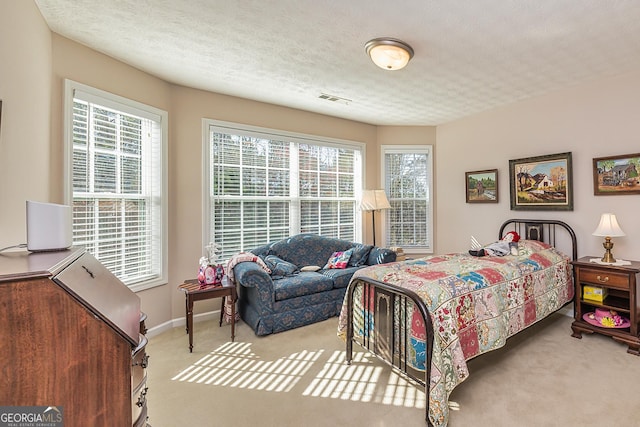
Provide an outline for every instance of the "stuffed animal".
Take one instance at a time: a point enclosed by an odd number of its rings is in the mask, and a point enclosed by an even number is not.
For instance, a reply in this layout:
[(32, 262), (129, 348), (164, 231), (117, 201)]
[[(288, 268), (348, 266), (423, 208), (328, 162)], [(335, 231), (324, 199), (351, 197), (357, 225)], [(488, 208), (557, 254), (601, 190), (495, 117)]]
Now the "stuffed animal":
[(472, 237), (472, 249), (469, 250), (469, 254), (473, 256), (481, 257), (486, 255), (491, 256), (518, 255), (518, 247), (517, 243), (520, 239), (519, 233), (512, 231), (503, 236), (501, 240), (490, 244), (484, 247), (478, 248), (477, 240)]
[(517, 243), (520, 239), (520, 237), (518, 233), (514, 231), (510, 231), (512, 232), (508, 232), (502, 239), (502, 241), (511, 242)]

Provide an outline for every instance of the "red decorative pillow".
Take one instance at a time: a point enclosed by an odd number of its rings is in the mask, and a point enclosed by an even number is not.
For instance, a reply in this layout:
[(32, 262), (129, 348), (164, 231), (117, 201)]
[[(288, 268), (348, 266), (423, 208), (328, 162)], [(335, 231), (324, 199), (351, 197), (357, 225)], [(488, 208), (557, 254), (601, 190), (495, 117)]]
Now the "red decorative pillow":
[(350, 258), (354, 250), (350, 249), (351, 250), (334, 252), (323, 269), (345, 269), (347, 266)]

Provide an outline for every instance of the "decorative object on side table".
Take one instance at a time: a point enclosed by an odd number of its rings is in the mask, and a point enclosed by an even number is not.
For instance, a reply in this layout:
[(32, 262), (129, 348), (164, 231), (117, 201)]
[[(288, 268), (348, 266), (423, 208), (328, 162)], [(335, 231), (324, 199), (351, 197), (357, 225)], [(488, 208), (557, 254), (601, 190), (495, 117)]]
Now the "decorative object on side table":
[(202, 287), (213, 285), (218, 286), (222, 286), (222, 280), (225, 274), (223, 265), (217, 262), (222, 250), (217, 244), (210, 242), (205, 248), (205, 256), (201, 257), (199, 263), (200, 264), (198, 276), (198, 281)]
[(605, 250), (604, 256), (602, 257), (601, 261), (605, 263), (617, 263), (611, 251), (613, 247), (613, 242), (611, 241), (611, 237), (621, 237), (626, 235), (620, 227), (616, 218), (615, 214), (607, 213), (603, 213), (599, 223), (595, 231), (592, 233), (594, 236), (605, 237), (605, 241), (602, 243)]
[[(583, 333), (591, 334), (596, 333), (610, 337), (619, 342), (628, 345), (627, 353), (640, 356), (640, 338), (639, 334), (640, 310), (640, 302), (638, 298), (638, 290), (640, 274), (640, 262), (634, 261), (628, 261), (628, 265), (623, 266), (601, 263), (593, 263), (590, 256), (573, 261), (575, 282), (574, 315), (574, 320), (571, 326), (573, 338), (582, 338)], [(594, 292), (600, 295), (595, 296)]]

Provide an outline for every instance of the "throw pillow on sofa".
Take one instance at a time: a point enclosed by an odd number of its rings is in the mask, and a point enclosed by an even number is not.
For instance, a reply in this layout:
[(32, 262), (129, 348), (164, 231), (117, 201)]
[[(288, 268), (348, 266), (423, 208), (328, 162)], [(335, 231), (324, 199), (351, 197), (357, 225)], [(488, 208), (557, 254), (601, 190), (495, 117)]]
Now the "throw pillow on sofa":
[(367, 264), (368, 257), (370, 252), (374, 245), (358, 244), (351, 249), (353, 252), (347, 266), (351, 266), (358, 267)]
[(347, 267), (349, 260), (353, 253), (353, 249), (349, 249), (351, 250), (334, 252), (323, 269), (344, 269)]
[(296, 275), (299, 271), (297, 266), (274, 255), (267, 255), (264, 260), (267, 265), (270, 269), (272, 278), (276, 279)]

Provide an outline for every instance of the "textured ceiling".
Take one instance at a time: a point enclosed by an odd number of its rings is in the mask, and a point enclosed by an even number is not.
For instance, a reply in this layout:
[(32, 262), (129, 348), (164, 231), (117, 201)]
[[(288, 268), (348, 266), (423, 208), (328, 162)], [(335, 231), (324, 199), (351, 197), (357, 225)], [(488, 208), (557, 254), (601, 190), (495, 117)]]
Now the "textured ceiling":
[[(52, 31), (175, 84), (296, 108), (378, 125), (435, 125), (598, 77), (616, 75), (640, 69), (640, 0), (627, 0), (349, 0), (35, 0)], [(385, 71), (375, 66), (365, 54), (364, 45), (370, 39), (385, 36), (401, 39), (412, 46), (416, 54), (407, 67), (399, 71)], [(349, 100), (334, 102), (318, 98), (323, 93)]]

